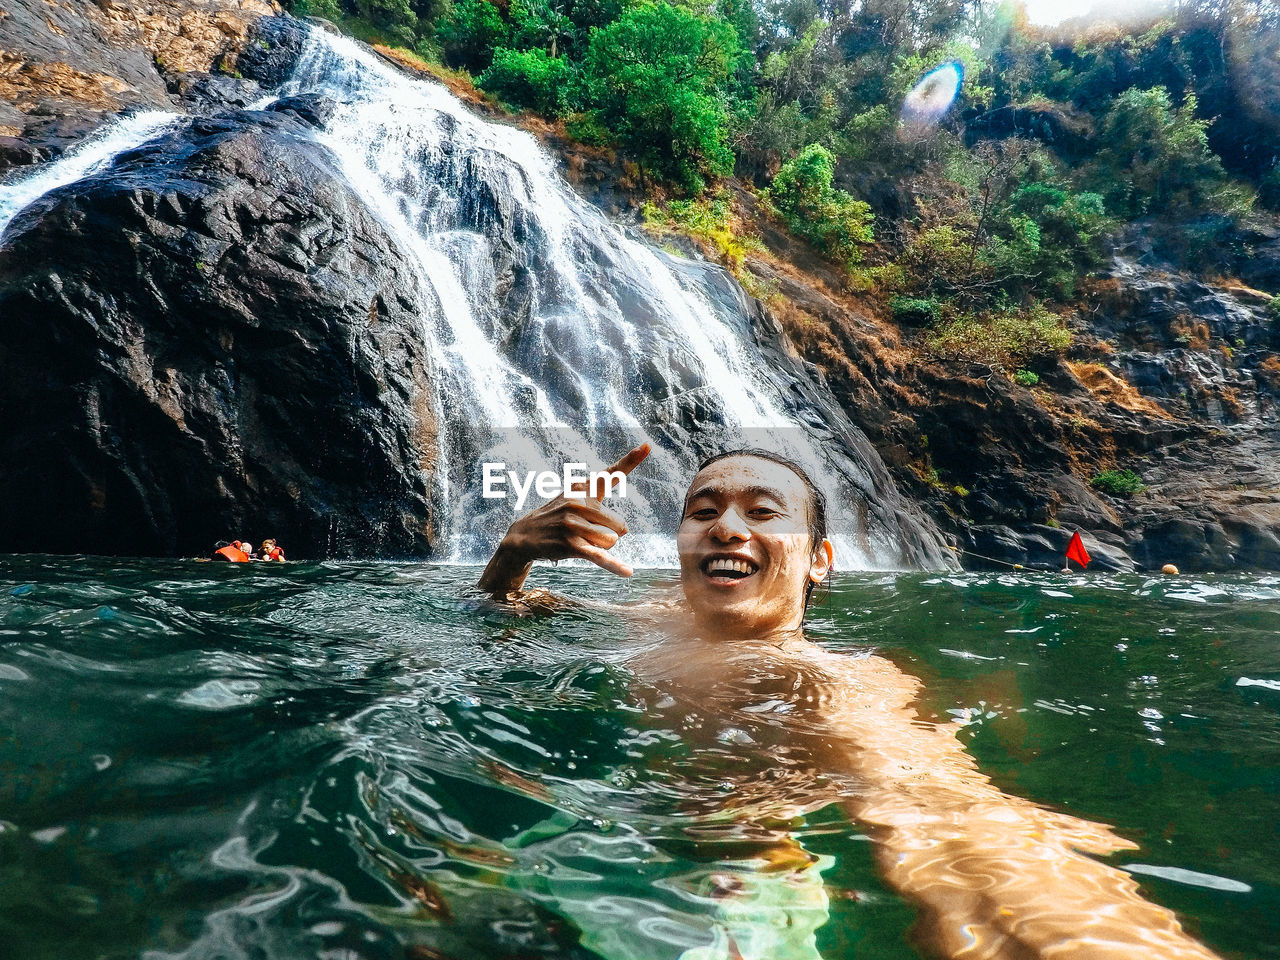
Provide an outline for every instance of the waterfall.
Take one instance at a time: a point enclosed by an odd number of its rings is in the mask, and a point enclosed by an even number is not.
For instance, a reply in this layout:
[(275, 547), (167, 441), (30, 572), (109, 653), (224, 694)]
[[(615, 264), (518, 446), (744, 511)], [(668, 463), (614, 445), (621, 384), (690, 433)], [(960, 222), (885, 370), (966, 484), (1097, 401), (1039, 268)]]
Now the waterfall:
[(124, 115), (96, 131), (55, 162), (38, 166), (13, 179), (0, 185), (0, 238), (14, 217), (42, 196), (57, 188), (91, 176), (110, 165), (119, 154), (161, 135), (182, 120), (181, 115), (159, 111), (143, 111)]
[[(617, 551), (639, 565), (670, 565), (674, 560), (672, 537), (682, 495), (698, 459), (728, 447), (763, 446), (794, 457), (829, 489), (840, 562), (847, 569), (901, 566), (901, 546), (893, 530), (866, 530), (865, 511), (848, 505), (874, 488), (857, 465), (845, 462), (813, 433), (812, 424), (830, 419), (830, 411), (797, 410), (792, 381), (753, 353), (745, 297), (721, 272), (665, 253), (631, 236), (577, 194), (556, 171), (553, 159), (530, 133), (474, 115), (442, 85), (409, 77), (350, 39), (315, 30), (283, 95), (321, 95), (339, 105), (316, 136), (337, 156), (346, 179), (412, 255), (431, 301), (421, 305), (422, 326), (434, 358), (441, 440), (439, 489), (446, 536), (452, 560), (481, 560), (511, 519), (511, 507), (480, 499), (480, 462), (497, 460), (523, 472), (581, 460), (595, 470), (643, 440), (655, 445), (626, 504), (633, 531)], [(498, 271), (507, 271), (505, 282), (523, 285), (520, 316), (500, 308), (512, 299)]]
[[(758, 445), (801, 462), (827, 494), (840, 569), (879, 569), (940, 562), (938, 542), (904, 506), (875, 451), (781, 344), (781, 338), (720, 267), (667, 254), (610, 220), (559, 176), (554, 158), (526, 131), (474, 115), (441, 84), (409, 77), (354, 41), (312, 28), (289, 82), (254, 108), (288, 97), (319, 97), (335, 107), (310, 135), (332, 155), (335, 168), (389, 231), (416, 271), (400, 291), (417, 304), (421, 338), (430, 351), (438, 441), (435, 459), (435, 519), (443, 559), (470, 563), (484, 559), (514, 515), (514, 503), (482, 498), (481, 463), (500, 462), (521, 474), (580, 461), (597, 470), (642, 441), (655, 447), (619, 506), (632, 532), (615, 551), (636, 566), (672, 566), (674, 533), (685, 488), (699, 459), (728, 448)], [(118, 119), (64, 157), (0, 186), (0, 229), (41, 195), (106, 168), (114, 158), (184, 121), (178, 114), (136, 113)]]

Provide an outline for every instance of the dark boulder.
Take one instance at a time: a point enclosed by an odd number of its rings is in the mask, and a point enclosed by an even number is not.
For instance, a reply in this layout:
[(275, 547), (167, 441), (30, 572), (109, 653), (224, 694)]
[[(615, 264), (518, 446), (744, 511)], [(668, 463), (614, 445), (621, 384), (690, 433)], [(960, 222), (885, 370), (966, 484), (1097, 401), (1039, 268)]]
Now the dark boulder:
[(282, 113), (242, 113), (190, 122), (184, 129), (120, 157), (109, 171), (46, 195), (11, 224), (0, 244), (0, 404), (6, 428), (0, 438), (0, 551), (204, 554), (219, 538), (276, 536), (294, 557), (339, 555), (420, 556), (431, 550), (432, 476), (436, 428), (428, 352), (417, 326), (422, 295), (406, 256), (333, 170), (329, 153), (312, 142), (300, 120)]
[(307, 41), (308, 27), (291, 16), (262, 17), (254, 23), (250, 39), (239, 52), (235, 64), (237, 72), (245, 78), (254, 80), (265, 90), (275, 89), (290, 78)]

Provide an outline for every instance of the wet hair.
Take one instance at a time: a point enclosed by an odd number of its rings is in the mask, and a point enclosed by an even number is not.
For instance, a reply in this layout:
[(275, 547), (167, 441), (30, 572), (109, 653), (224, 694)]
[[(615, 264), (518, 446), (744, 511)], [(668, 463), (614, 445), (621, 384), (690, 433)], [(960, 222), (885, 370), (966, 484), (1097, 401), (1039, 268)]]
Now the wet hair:
[[(806, 509), (811, 552), (815, 550), (828, 536), (826, 497), (800, 465), (787, 457), (766, 450), (754, 448), (741, 448), (727, 451), (711, 456), (699, 464), (695, 475), (714, 463), (730, 458), (745, 457), (760, 459), (784, 466), (800, 478), (807, 492)], [(806, 584), (805, 603), (806, 609), (816, 583), (810, 578)], [(829, 578), (831, 570), (826, 574)]]

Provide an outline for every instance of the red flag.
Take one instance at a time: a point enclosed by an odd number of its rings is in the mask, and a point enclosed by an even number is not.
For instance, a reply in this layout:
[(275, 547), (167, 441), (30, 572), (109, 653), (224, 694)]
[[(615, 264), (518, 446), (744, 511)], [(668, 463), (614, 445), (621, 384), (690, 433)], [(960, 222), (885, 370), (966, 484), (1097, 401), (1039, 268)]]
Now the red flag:
[(1067, 559), (1072, 560), (1078, 563), (1083, 567), (1087, 567), (1091, 558), (1084, 545), (1078, 532), (1074, 532), (1067, 549), (1066, 554)]

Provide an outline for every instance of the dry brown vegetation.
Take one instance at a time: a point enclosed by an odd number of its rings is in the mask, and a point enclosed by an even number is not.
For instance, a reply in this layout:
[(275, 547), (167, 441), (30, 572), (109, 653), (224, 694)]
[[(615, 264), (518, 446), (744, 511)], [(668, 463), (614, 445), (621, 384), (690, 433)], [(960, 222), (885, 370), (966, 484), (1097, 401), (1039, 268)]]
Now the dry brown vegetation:
[(1114, 403), (1131, 412), (1146, 414), (1161, 419), (1171, 419), (1170, 414), (1155, 402), (1141, 394), (1138, 390), (1103, 365), (1095, 363), (1068, 363), (1067, 367), (1081, 384), (1087, 388), (1092, 396), (1101, 403)]

